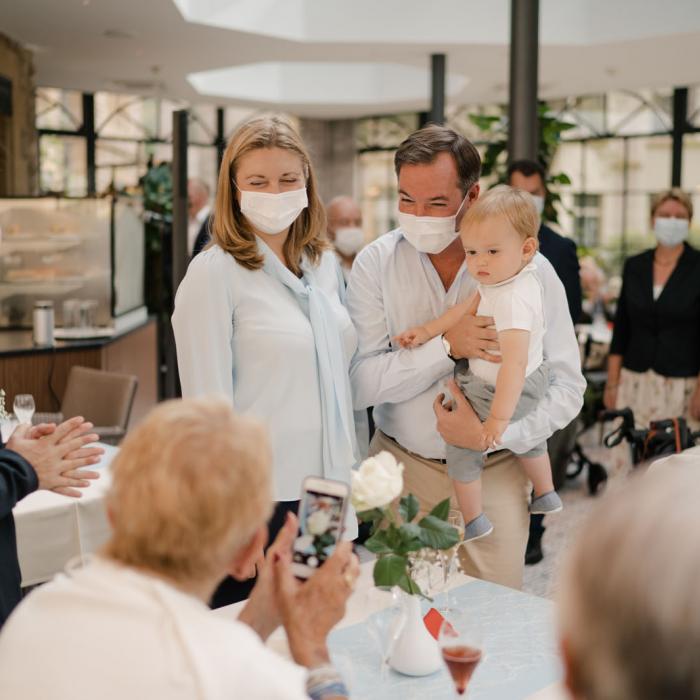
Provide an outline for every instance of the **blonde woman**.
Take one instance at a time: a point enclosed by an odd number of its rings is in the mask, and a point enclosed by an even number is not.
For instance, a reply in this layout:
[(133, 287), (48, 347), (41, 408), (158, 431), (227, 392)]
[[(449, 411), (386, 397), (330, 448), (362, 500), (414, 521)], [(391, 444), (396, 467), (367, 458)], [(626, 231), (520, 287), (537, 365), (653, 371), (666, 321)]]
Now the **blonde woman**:
[(700, 560), (698, 545), (700, 529), (700, 471), (697, 464), (688, 467), (668, 466), (631, 481), (625, 490), (607, 496), (581, 528), (558, 586), (560, 635), (565, 671), (565, 683), (573, 700), (700, 700)]
[[(357, 342), (355, 331), (343, 304), (344, 283), (334, 254), (325, 241), (325, 217), (309, 155), (301, 140), (290, 125), (278, 118), (257, 118), (242, 125), (232, 137), (223, 156), (218, 183), (212, 229), (212, 244), (193, 260), (176, 295), (173, 323), (183, 397), (223, 394), (237, 410), (262, 419), (269, 430), (273, 454), (273, 485), (277, 506), (270, 524), (270, 540), (281, 526), (286, 512), (297, 508), (303, 478), (309, 474), (348, 482), (357, 454), (348, 371)], [(226, 580), (211, 601), (215, 608), (245, 597), (252, 586)]]
[(693, 213), (692, 201), (684, 192), (675, 188), (657, 195), (651, 209), (651, 222), (658, 242), (657, 246), (627, 260), (623, 274), (623, 283), (618, 304), (610, 353), (604, 401), (607, 408), (631, 407), (638, 425), (648, 427), (649, 421), (684, 416), (696, 430), (700, 425), (700, 252), (686, 242)]

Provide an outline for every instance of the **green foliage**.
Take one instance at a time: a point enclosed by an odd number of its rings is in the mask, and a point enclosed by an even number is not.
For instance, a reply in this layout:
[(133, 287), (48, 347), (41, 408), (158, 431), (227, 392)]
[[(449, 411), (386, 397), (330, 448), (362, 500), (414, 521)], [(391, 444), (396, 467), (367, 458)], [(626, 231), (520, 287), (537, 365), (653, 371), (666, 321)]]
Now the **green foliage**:
[[(543, 218), (558, 223), (558, 216), (555, 204), (561, 204), (560, 195), (551, 189), (553, 185), (571, 185), (571, 179), (564, 173), (548, 174), (557, 148), (561, 140), (561, 134), (576, 126), (570, 123), (565, 122), (550, 114), (546, 103), (539, 103), (538, 110), (540, 139), (537, 159), (547, 172), (547, 193)], [(500, 114), (490, 115), (470, 114), (469, 119), (482, 133), (488, 144), (485, 149), (482, 166), (482, 175), (487, 178), (493, 177), (495, 184), (502, 184), (507, 182), (507, 166), (508, 124), (506, 108), (502, 108)]]
[(460, 540), (459, 531), (447, 523), (451, 501), (447, 499), (435, 506), (431, 512), (417, 523), (413, 522), (420, 510), (420, 503), (414, 495), (410, 494), (401, 498), (398, 509), (402, 522), (397, 521), (396, 514), (388, 507), (384, 509), (375, 508), (358, 514), (359, 520), (372, 523), (371, 535), (365, 543), (365, 547), (378, 556), (374, 569), (374, 581), (377, 586), (398, 586), (408, 593), (424, 595), (413, 579), (409, 555), (425, 548), (444, 550), (455, 546)]

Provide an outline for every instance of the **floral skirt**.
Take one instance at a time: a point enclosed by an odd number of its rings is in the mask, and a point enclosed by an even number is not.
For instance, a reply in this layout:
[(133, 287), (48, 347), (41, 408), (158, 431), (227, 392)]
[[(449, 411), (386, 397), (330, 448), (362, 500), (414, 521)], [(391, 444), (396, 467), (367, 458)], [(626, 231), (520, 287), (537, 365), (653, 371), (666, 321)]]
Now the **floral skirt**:
[(633, 411), (637, 428), (648, 428), (650, 421), (679, 417), (684, 417), (693, 431), (700, 429), (700, 422), (691, 418), (689, 410), (691, 397), (697, 385), (697, 377), (683, 378), (664, 377), (651, 370), (641, 373), (622, 368), (617, 397), (617, 408), (630, 407)]

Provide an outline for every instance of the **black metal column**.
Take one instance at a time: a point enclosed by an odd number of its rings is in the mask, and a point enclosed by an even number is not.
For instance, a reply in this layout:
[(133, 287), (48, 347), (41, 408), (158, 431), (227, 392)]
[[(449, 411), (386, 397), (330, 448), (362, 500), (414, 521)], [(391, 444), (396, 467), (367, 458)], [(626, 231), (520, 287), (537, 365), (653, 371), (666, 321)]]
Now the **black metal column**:
[(86, 141), (86, 166), (87, 196), (94, 196), (96, 193), (96, 139), (94, 109), (94, 95), (91, 93), (82, 93), (82, 102), (83, 124), (81, 130), (85, 137)]
[(539, 27), (539, 0), (511, 0), (511, 30), (509, 96), (509, 135), (508, 156), (510, 162), (524, 158), (536, 160), (539, 147), (539, 138), (537, 104), (538, 79)]
[[(187, 234), (188, 223), (187, 190), (188, 169), (187, 164), (188, 129), (188, 113), (186, 109), (173, 112), (172, 176), (173, 180), (173, 199), (171, 253), (171, 298), (172, 300), (184, 276), (188, 265)], [(176, 398), (180, 393), (179, 388), (176, 350), (173, 332), (169, 320), (172, 308), (164, 319), (164, 356), (165, 366), (164, 389), (165, 398)]]
[(217, 129), (216, 134), (215, 144), (217, 148), (217, 175), (220, 168), (226, 146), (225, 133), (225, 113), (223, 108), (218, 107), (216, 111), (216, 125)]
[(429, 122), (437, 124), (444, 124), (445, 118), (445, 100), (446, 78), (446, 58), (445, 54), (431, 54), (431, 107), (429, 117)]
[(685, 87), (674, 89), (673, 100), (672, 161), (671, 187), (682, 187), (682, 166), (683, 144), (684, 135), (687, 129), (688, 89)]

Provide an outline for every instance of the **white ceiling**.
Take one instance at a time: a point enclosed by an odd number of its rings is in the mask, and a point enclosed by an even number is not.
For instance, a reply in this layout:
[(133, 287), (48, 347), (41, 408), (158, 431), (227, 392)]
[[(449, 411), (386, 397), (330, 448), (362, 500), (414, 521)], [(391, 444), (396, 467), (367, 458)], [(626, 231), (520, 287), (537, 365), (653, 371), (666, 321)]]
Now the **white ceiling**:
[[(429, 98), (429, 55), (438, 51), (448, 54), (448, 104), (506, 102), (508, 78), (509, 0), (266, 0), (0, 0), (0, 31), (35, 50), (36, 84), (84, 90), (151, 93), (194, 102), (208, 101), (284, 110), (301, 116), (342, 117), (427, 109)], [(649, 3), (638, 0), (541, 0), (540, 97), (549, 98), (614, 90), (700, 84), (700, 0)]]

